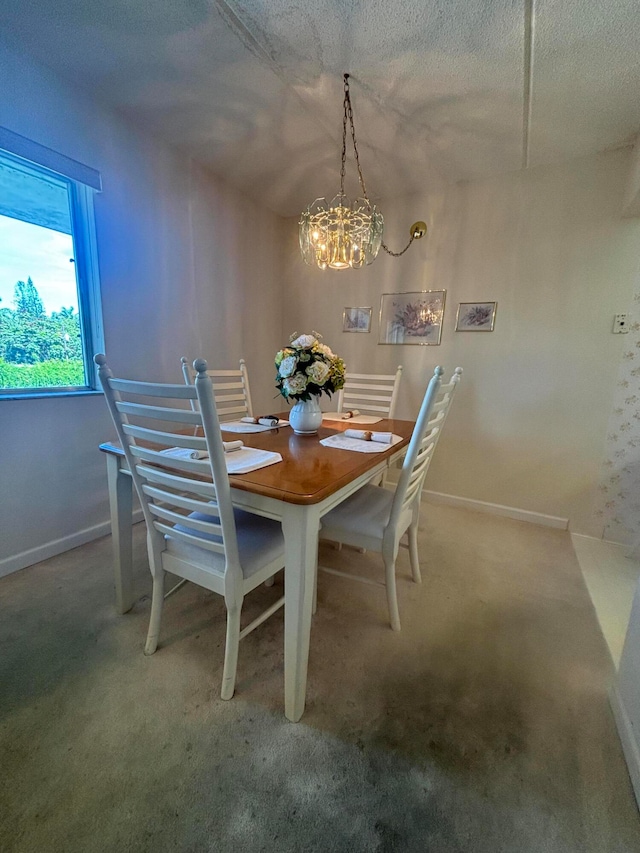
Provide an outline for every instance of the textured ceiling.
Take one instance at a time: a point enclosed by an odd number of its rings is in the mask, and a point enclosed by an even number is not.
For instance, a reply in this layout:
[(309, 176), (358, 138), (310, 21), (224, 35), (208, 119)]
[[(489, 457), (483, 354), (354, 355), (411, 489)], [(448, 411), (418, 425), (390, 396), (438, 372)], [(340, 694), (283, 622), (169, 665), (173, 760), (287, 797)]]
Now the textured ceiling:
[[(640, 127), (640, 4), (637, 0), (535, 0), (531, 66), (527, 66), (525, 10), (534, 0), (296, 0), (56, 0), (0, 0), (0, 31), (10, 44), (93, 92), (209, 166), (214, 172), (283, 215), (295, 214), (315, 197), (338, 192), (342, 102), (342, 73), (348, 70), (362, 164), (370, 196), (378, 198), (426, 189), (438, 182), (483, 177), (522, 167), (523, 131), (527, 129), (531, 165), (553, 162), (628, 144)], [(522, 126), (530, 80), (530, 126)], [(355, 183), (348, 181), (347, 189), (355, 195)]]

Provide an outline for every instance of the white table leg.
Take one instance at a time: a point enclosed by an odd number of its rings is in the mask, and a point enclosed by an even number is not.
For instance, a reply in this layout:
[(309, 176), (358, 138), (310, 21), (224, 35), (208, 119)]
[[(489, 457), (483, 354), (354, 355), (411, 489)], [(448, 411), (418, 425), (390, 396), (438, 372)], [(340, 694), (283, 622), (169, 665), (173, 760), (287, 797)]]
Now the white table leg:
[(319, 515), (316, 507), (285, 504), (282, 523), (285, 541), (285, 635), (284, 658), (285, 694), (285, 715), (292, 722), (299, 721), (304, 711), (305, 702), (314, 582), (317, 560)]
[(132, 569), (132, 479), (130, 473), (123, 473), (120, 457), (107, 453), (107, 473), (111, 520), (116, 598), (116, 605), (119, 612), (124, 613), (130, 610), (134, 603)]

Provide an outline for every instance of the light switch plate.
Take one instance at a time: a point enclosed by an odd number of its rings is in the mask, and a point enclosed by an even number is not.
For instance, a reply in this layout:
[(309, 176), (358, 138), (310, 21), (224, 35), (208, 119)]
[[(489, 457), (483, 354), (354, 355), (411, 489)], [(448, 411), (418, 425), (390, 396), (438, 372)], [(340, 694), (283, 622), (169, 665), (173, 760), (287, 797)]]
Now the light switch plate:
[(615, 334), (624, 334), (628, 333), (629, 329), (628, 316), (626, 313), (622, 313), (614, 315), (614, 320), (612, 332)]

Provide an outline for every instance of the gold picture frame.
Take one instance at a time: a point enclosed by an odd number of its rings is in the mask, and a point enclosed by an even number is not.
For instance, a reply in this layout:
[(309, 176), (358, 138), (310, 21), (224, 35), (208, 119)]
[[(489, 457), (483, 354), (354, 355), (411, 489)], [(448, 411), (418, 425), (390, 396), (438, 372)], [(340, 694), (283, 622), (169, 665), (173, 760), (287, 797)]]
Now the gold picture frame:
[(345, 307), (343, 313), (343, 332), (366, 333), (370, 333), (371, 329), (372, 307)]
[(490, 301), (486, 302), (463, 302), (459, 303), (456, 317), (455, 331), (482, 332), (492, 332), (494, 329), (497, 306), (497, 301)]
[(446, 290), (388, 293), (382, 294), (381, 300), (380, 317), (379, 344), (392, 345), (396, 344), (430, 346), (440, 345), (446, 296)]

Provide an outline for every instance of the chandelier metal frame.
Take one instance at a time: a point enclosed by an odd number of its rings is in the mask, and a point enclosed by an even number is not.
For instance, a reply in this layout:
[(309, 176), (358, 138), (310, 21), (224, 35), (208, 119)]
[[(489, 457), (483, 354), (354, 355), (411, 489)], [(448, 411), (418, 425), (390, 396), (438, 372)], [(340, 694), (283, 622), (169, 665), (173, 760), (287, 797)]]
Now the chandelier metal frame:
[[(399, 252), (392, 252), (382, 239), (384, 223), (382, 214), (369, 199), (359, 157), (350, 95), (349, 76), (346, 72), (343, 76), (344, 93), (343, 106), (343, 123), (340, 180), (340, 193), (329, 203), (325, 198), (317, 199), (303, 212), (299, 224), (299, 239), (301, 252), (305, 263), (324, 269), (335, 269), (360, 268), (374, 261), (381, 247), (392, 257), (401, 257), (414, 241), (421, 238), (427, 232), (426, 223), (419, 221), (411, 226), (409, 243)], [(345, 195), (347, 124), (349, 126), (362, 197), (352, 202)]]

